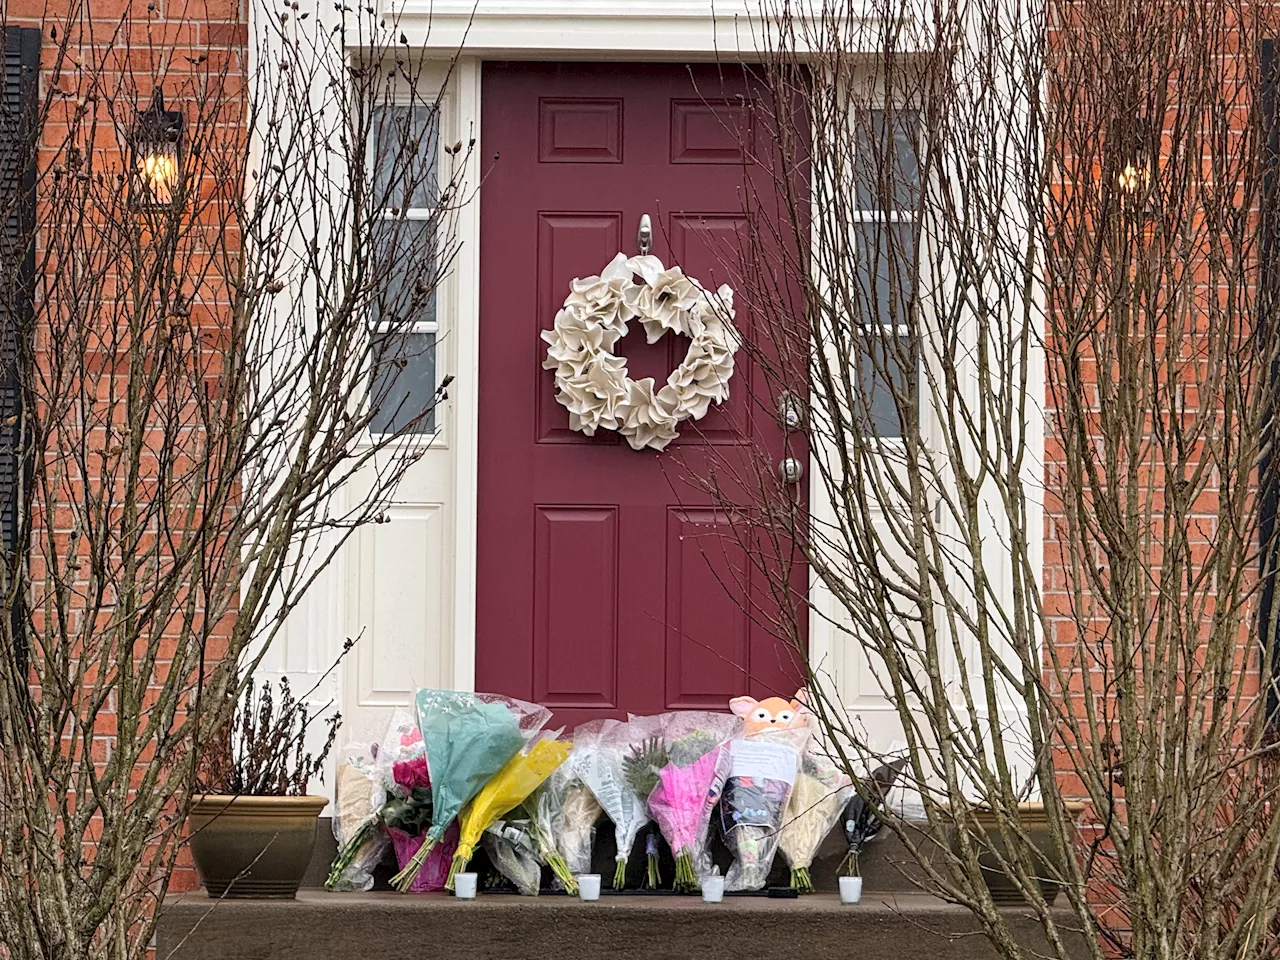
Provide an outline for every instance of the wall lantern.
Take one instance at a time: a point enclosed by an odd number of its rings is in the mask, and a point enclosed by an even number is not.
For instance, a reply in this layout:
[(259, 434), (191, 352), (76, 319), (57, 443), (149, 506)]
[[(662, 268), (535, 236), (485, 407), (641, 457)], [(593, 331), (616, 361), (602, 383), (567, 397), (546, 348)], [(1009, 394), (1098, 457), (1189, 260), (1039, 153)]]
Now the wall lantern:
[(1112, 175), (1114, 184), (1123, 199), (1130, 200), (1145, 197), (1150, 186), (1156, 157), (1156, 143), (1153, 137), (1150, 123), (1139, 114), (1123, 121), (1112, 123), (1111, 134)]
[(157, 86), (153, 92), (150, 104), (146, 110), (139, 112), (132, 135), (131, 154), (130, 200), (134, 209), (141, 211), (161, 211), (170, 209), (179, 201), (182, 166), (182, 153), (183, 115), (181, 110), (165, 110), (162, 88)]
[(1145, 190), (1150, 181), (1150, 170), (1144, 165), (1129, 162), (1124, 165), (1117, 176), (1117, 185), (1122, 192), (1129, 195), (1135, 195)]

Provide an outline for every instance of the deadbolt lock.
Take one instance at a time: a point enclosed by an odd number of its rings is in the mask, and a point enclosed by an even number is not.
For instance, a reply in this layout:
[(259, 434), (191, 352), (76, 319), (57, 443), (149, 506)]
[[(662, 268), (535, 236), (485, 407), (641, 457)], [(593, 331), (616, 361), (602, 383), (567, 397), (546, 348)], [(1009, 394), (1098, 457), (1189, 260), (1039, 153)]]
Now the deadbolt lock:
[(779, 396), (777, 401), (779, 418), (783, 428), (789, 431), (796, 431), (803, 430), (806, 425), (806, 413), (805, 406), (801, 398), (795, 393), (789, 390), (784, 390)]

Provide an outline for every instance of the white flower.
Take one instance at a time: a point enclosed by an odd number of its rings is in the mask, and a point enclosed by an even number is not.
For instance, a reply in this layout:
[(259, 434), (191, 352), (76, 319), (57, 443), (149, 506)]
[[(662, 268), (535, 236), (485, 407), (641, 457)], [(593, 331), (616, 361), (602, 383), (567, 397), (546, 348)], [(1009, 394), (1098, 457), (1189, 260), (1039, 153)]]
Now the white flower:
[(540, 332), (540, 337), (548, 343), (547, 357), (543, 360), (542, 368), (557, 370), (557, 377), (579, 375), (591, 357), (605, 349), (607, 333), (599, 324), (571, 309), (563, 309), (557, 313), (552, 330)]
[(565, 355), (587, 351), (596, 352), (602, 348), (605, 330), (593, 319), (585, 316), (573, 309), (563, 309), (557, 313), (553, 329), (549, 331), (542, 331), (541, 337), (551, 345), (551, 350), (556, 350)]
[(728, 383), (734, 371), (734, 354), (721, 343), (704, 337), (694, 339), (684, 360), (668, 378), (667, 385), (659, 395), (668, 398), (670, 403), (684, 416), (698, 420), (705, 416), (712, 402), (721, 403), (729, 398)]
[(635, 317), (635, 286), (623, 254), (618, 254), (601, 275), (570, 281), (571, 292), (563, 307), (593, 318), (606, 332), (604, 347), (609, 349), (628, 332), (627, 321)]
[[(694, 337), (703, 331), (703, 321), (692, 312), (702, 293), (699, 287), (687, 278), (678, 266), (647, 277), (636, 296), (634, 307), (645, 329), (647, 343), (656, 343), (667, 330)], [(655, 258), (632, 258), (646, 260)]]
[(567, 378), (558, 378), (559, 399), (569, 412), (572, 429), (579, 430), (591, 437), (598, 427), (616, 429), (618, 424), (616, 416), (617, 405), (626, 397), (626, 367), (624, 359), (602, 352), (590, 358), (578, 375)]
[(628, 381), (626, 399), (618, 406), (617, 416), (621, 424), (618, 431), (626, 438), (632, 449), (641, 450), (647, 446), (660, 451), (677, 436), (677, 418), (664, 402), (654, 395), (654, 378), (647, 377), (637, 381)]
[(715, 293), (700, 289), (697, 303), (693, 306), (693, 312), (698, 315), (705, 325), (709, 327), (720, 325), (732, 326), (732, 321), (735, 315), (733, 303), (733, 290), (726, 285), (721, 285)]

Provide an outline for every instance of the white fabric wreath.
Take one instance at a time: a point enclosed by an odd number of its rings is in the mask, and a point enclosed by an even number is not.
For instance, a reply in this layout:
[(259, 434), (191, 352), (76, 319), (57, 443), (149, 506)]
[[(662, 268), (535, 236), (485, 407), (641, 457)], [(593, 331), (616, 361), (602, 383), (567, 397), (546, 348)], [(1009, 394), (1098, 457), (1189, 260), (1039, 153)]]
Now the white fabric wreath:
[[(729, 396), (728, 385), (740, 339), (733, 325), (733, 290), (724, 284), (713, 295), (675, 266), (668, 270), (655, 255), (628, 257), (620, 252), (599, 275), (571, 281), (571, 292), (556, 315), (553, 328), (540, 334), (549, 345), (543, 367), (554, 371), (557, 400), (568, 409), (570, 428), (591, 436), (600, 428), (620, 431), (633, 449), (664, 449), (677, 435), (677, 425), (685, 419), (702, 419), (712, 403), (723, 403)], [(691, 337), (691, 344), (684, 360), (657, 391), (652, 376), (636, 381), (628, 377), (625, 359), (610, 352), (635, 318), (642, 323), (648, 344), (656, 343), (668, 330)]]

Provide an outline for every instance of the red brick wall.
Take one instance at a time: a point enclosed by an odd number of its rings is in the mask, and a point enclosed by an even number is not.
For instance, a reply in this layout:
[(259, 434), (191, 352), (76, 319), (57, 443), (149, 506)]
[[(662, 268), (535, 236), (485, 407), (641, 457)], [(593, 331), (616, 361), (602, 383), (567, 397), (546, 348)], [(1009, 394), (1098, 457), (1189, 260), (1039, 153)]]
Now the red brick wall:
[[(231, 91), (244, 89), (248, 32), (246, 0), (69, 0), (10, 0), (5, 6), (7, 25), (39, 28), (42, 32), (40, 98), (50, 109), (41, 133), (37, 198), (38, 210), (54, 169), (65, 165), (69, 119), (91, 89), (116, 100), (116, 119), (129, 117), (128, 100), (135, 99), (139, 110), (146, 107), (154, 83), (162, 83), (169, 109), (207, 110), (184, 97), (201, 86), (193, 77), (212, 77)], [(38, 513), (32, 542), (39, 544), (49, 535), (50, 546), (65, 545), (72, 521), (69, 509), (56, 507), (52, 517)], [(92, 756), (100, 765), (116, 741), (111, 708), (96, 716)], [(172, 891), (193, 891), (199, 884), (188, 853), (183, 849), (171, 880)], [(243, 102), (230, 98), (225, 105), (225, 135), (233, 139), (243, 139)], [(31, 558), (32, 592), (37, 599), (48, 584), (45, 551), (35, 548)], [(207, 297), (192, 310), (201, 311), (200, 322), (213, 332), (219, 330), (220, 303)], [(48, 331), (36, 330), (36, 361), (48, 357)], [(125, 158), (107, 146), (103, 159), (124, 168)], [(227, 638), (226, 630), (215, 630), (211, 654), (217, 656), (217, 640)], [(75, 482), (64, 486), (67, 504), (77, 494)], [(199, 187), (206, 194), (218, 186), (208, 178)], [(43, 234), (38, 237), (38, 262), (45, 252)], [(162, 675), (171, 662), (163, 655), (157, 671)], [(114, 134), (99, 138), (99, 144), (113, 142)], [(47, 269), (60, 269), (62, 265), (49, 262)]]
[[(1275, 13), (1266, 6), (1192, 5), (1156, 1), (1126, 4), (1089, 0), (1058, 5), (1062, 30), (1052, 35), (1050, 101), (1070, 105), (1073, 116), (1048, 120), (1054, 176), (1049, 231), (1063, 238), (1061, 250), (1050, 246), (1047, 426), (1045, 469), (1043, 590), (1048, 650), (1069, 664), (1065, 683), (1050, 675), (1050, 685), (1072, 716), (1084, 722), (1086, 678), (1101, 722), (1084, 744), (1067, 744), (1055, 755), (1063, 792), (1071, 799), (1089, 800), (1072, 760), (1083, 751), (1096, 758), (1122, 739), (1114, 725), (1117, 660), (1108, 608), (1082, 573), (1081, 562), (1111, 574), (1125, 558), (1095, 539), (1072, 564), (1071, 549), (1080, 543), (1079, 526), (1068, 506), (1068, 441), (1061, 431), (1068, 392), (1080, 395), (1091, 420), (1080, 443), (1099, 452), (1110, 435), (1103, 412), (1125, 401), (1125, 377), (1164, 387), (1177, 379), (1184, 387), (1149, 403), (1148, 414), (1169, 418), (1173, 395), (1184, 398), (1189, 410), (1219, 424), (1201, 444), (1173, 454), (1163, 451), (1148, 422), (1147, 443), (1132, 459), (1121, 447), (1122, 472), (1098, 499), (1137, 510), (1153, 536), (1137, 558), (1143, 575), (1160, 584), (1167, 522), (1186, 533), (1185, 552), (1194, 575), (1213, 567), (1212, 549), (1232, 546), (1219, 525), (1231, 523), (1230, 500), (1244, 504), (1245, 525), (1254, 521), (1258, 411), (1236, 412), (1237, 422), (1224, 429), (1227, 391), (1208, 391), (1208, 364), (1189, 351), (1208, 348), (1195, 337), (1211, 323), (1225, 324), (1210, 306), (1230, 303), (1235, 312), (1235, 359), (1250, 364), (1249, 326), (1256, 309), (1257, 221), (1260, 199), (1256, 145), (1245, 135), (1258, 120), (1260, 38), (1273, 35)], [(1068, 384), (1060, 359), (1069, 348), (1066, 332), (1080, 333), (1087, 324), (1070, 320), (1071, 312), (1105, 327), (1131, 304), (1155, 325), (1153, 358), (1122, 372), (1115, 355), (1107, 356), (1112, 383), (1099, 376), (1091, 341), (1085, 340), (1077, 383)], [(1247, 568), (1238, 636), (1222, 645), (1234, 665), (1230, 695), (1242, 699), (1239, 713), (1222, 733), (1223, 750), (1238, 742), (1261, 687), (1254, 622), (1256, 558), (1249, 543), (1234, 565)], [(1137, 113), (1160, 168), (1149, 193), (1108, 208), (1105, 198), (1114, 166), (1107, 138)], [(1235, 478), (1220, 466), (1209, 473), (1186, 509), (1179, 509), (1171, 478), (1179, 465), (1191, 473), (1199, 457), (1219, 456), (1213, 445), (1224, 435), (1239, 445)], [(1203, 602), (1200, 624), (1213, 612), (1214, 580), (1188, 592), (1184, 574), (1159, 606), (1164, 623)], [(1105, 923), (1124, 935), (1123, 897), (1110, 885), (1104, 856), (1091, 891)], [(1087, 234), (1099, 237), (1097, 250), (1053, 262), (1073, 238)], [(1118, 816), (1126, 816), (1123, 757), (1117, 750), (1115, 792)], [(1098, 287), (1088, 291), (1081, 277), (1098, 265), (1090, 256), (1106, 263), (1097, 269)], [(1169, 344), (1186, 352), (1160, 356), (1175, 322), (1180, 332)], [(1196, 701), (1213, 695), (1204, 684), (1186, 681)], [(1233, 204), (1241, 206), (1248, 217), (1214, 219)], [(1123, 471), (1136, 462), (1137, 485), (1126, 489)], [(1205, 644), (1191, 638), (1191, 660), (1205, 656)], [(1156, 622), (1134, 632), (1154, 644)], [(1221, 137), (1213, 132), (1217, 116), (1226, 118)], [(1235, 196), (1220, 190), (1223, 182), (1239, 185)], [(1162, 721), (1176, 726), (1176, 716), (1156, 711)], [(1209, 353), (1220, 371), (1226, 355)], [(1198, 127), (1191, 120), (1213, 116)]]

